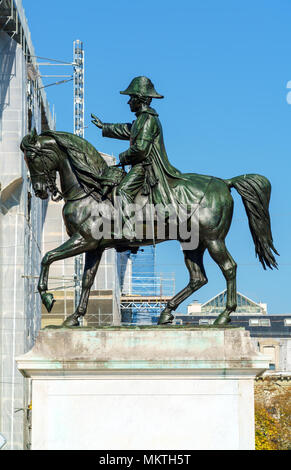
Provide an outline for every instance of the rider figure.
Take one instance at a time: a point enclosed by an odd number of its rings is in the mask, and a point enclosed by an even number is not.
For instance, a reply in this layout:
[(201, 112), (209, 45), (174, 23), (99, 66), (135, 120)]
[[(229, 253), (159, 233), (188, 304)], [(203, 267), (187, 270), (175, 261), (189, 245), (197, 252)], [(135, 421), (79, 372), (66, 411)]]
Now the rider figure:
[[(92, 123), (102, 129), (103, 136), (113, 138), (130, 141), (130, 145), (129, 149), (119, 155), (121, 165), (131, 165), (132, 167), (117, 188), (116, 194), (120, 199), (123, 209), (129, 204), (133, 204), (136, 196), (142, 188), (142, 195), (147, 195), (151, 194), (151, 199), (154, 204), (162, 203), (169, 204), (173, 202), (173, 195), (170, 186), (170, 180), (176, 180), (181, 178), (181, 173), (169, 163), (164, 145), (162, 129), (157, 112), (150, 105), (153, 98), (161, 99), (163, 96), (157, 93), (152, 82), (149, 78), (141, 76), (134, 78), (126, 90), (119, 93), (130, 96), (128, 103), (132, 112), (136, 113), (136, 119), (132, 124), (128, 123), (122, 124), (106, 124), (101, 122), (101, 120), (92, 114)], [(129, 220), (123, 212), (127, 227), (131, 228)]]

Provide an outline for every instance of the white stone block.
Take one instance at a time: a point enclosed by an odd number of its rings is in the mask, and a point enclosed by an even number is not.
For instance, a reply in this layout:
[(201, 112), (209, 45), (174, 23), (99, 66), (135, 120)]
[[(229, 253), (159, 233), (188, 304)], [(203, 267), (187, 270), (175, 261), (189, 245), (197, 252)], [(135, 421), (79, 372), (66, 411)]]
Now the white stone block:
[(248, 332), (240, 328), (189, 328), (185, 327), (157, 328), (139, 328), (74, 329), (46, 330), (41, 331), (35, 346), (31, 351), (17, 360), (19, 370), (26, 376), (32, 378), (32, 448), (43, 450), (65, 449), (122, 450), (185, 450), (254, 449), (254, 402), (253, 389), (255, 376), (263, 372), (268, 365), (267, 360), (253, 349)]

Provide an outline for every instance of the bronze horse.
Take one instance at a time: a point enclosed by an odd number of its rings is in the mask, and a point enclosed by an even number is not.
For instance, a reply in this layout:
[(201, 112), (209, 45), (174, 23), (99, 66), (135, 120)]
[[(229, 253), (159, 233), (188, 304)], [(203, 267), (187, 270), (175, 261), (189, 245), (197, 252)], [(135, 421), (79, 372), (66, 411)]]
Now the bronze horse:
[[(115, 247), (118, 251), (135, 249), (142, 246), (165, 241), (169, 238), (160, 239), (156, 238), (156, 223), (153, 228), (154, 235), (152, 240), (145, 239), (131, 241), (127, 238), (118, 239), (112, 238), (98, 240), (93, 236), (96, 208), (105, 193), (104, 188), (108, 188), (108, 176), (109, 168), (105, 161), (95, 148), (84, 139), (69, 133), (49, 131), (38, 136), (35, 131), (23, 138), (21, 145), (30, 174), (33, 188), (36, 196), (42, 199), (48, 198), (48, 189), (52, 194), (52, 199), (58, 199), (58, 192), (64, 200), (63, 217), (69, 238), (65, 243), (45, 254), (42, 260), (38, 288), (42, 301), (49, 313), (54, 305), (53, 295), (47, 292), (48, 284), (49, 267), (53, 262), (85, 253), (85, 263), (80, 301), (76, 311), (65, 320), (63, 326), (78, 326), (80, 317), (85, 315), (88, 303), (89, 295), (103, 251)], [(273, 245), (269, 211), (269, 202), (271, 190), (270, 182), (263, 176), (254, 174), (238, 176), (228, 180), (195, 174), (186, 174), (194, 193), (197, 186), (205, 188), (199, 207), (199, 245), (193, 250), (184, 250), (185, 263), (190, 275), (189, 284), (168, 302), (159, 319), (159, 325), (171, 324), (174, 318), (172, 313), (183, 301), (208, 282), (203, 263), (203, 256), (206, 249), (220, 268), (226, 280), (227, 288), (227, 300), (225, 310), (216, 319), (215, 324), (224, 325), (230, 322), (230, 314), (236, 310), (236, 264), (226, 247), (225, 240), (231, 224), (233, 212), (233, 200), (230, 189), (235, 188), (242, 198), (247, 215), (256, 253), (264, 269), (278, 267), (273, 252), (278, 254)], [(56, 175), (57, 171), (60, 177), (61, 191), (56, 188)], [(119, 169), (120, 173), (116, 172), (117, 185), (123, 175)], [(111, 199), (107, 198), (107, 204), (112, 204)]]

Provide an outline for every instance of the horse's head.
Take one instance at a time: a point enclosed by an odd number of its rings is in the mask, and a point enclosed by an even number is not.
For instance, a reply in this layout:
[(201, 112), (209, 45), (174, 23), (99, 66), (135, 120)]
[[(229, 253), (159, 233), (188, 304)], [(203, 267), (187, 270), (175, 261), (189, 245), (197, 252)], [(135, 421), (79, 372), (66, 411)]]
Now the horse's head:
[(34, 129), (31, 134), (26, 135), (23, 139), (20, 146), (21, 149), (24, 153), (24, 157), (29, 170), (30, 175), (34, 192), (36, 196), (42, 199), (48, 199), (48, 190), (54, 194), (56, 189), (55, 181), (56, 179), (57, 157), (55, 140), (49, 136), (38, 136), (36, 130)]

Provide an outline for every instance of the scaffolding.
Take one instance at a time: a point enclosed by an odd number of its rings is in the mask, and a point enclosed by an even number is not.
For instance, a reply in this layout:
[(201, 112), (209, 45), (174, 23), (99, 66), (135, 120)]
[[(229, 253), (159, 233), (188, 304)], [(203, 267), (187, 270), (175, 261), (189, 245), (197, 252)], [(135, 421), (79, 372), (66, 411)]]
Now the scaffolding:
[(127, 253), (127, 257), (124, 255), (121, 263), (120, 276), (122, 288), (121, 303), (120, 305), (121, 311), (122, 324), (152, 324), (160, 314), (165, 307), (168, 301), (174, 296), (175, 290), (175, 274), (156, 273), (156, 256), (155, 247), (150, 246), (142, 249), (135, 254)]
[(83, 42), (79, 40), (75, 40), (73, 44), (73, 53), (74, 75), (74, 133), (80, 137), (84, 138), (84, 53)]
[(28, 403), (30, 403), (30, 383), (21, 376), (16, 366), (15, 357), (31, 349), (40, 326), (40, 297), (35, 292), (34, 277), (38, 275), (41, 258), (41, 233), (47, 204), (34, 196), (31, 183), (19, 144), (23, 136), (35, 127), (38, 133), (54, 127), (42, 81), (39, 72), (27, 22), (20, 0), (0, 0), (0, 170), (2, 191), (0, 201), (0, 369), (0, 427), (2, 436), (7, 440), (6, 450), (22, 450), (24, 441), (29, 447), (29, 434)]
[[(77, 39), (73, 44), (73, 52), (74, 74), (73, 82), (74, 94), (74, 134), (84, 138), (84, 67), (84, 53), (83, 42)], [(80, 302), (81, 290), (82, 276), (84, 263), (84, 254), (75, 257), (75, 310)]]

